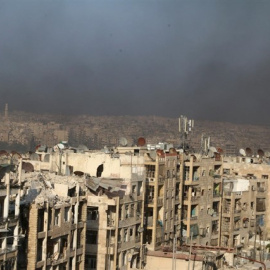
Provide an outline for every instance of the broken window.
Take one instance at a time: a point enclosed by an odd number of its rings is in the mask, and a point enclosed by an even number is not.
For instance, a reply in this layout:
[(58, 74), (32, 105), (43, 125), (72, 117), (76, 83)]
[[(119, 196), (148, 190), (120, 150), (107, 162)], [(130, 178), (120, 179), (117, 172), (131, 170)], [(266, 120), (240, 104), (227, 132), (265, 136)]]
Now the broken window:
[(98, 166), (96, 174), (96, 177), (101, 177), (102, 175), (103, 170), (104, 168), (103, 164), (102, 164)]
[(69, 211), (70, 207), (65, 207), (64, 210), (64, 221), (67, 222), (69, 221)]
[(128, 242), (128, 229), (124, 229), (124, 237), (123, 242)]
[(87, 220), (98, 220), (98, 207), (88, 207), (87, 210)]
[(84, 202), (80, 202), (79, 204), (78, 211), (78, 220), (79, 222), (82, 221), (83, 216), (83, 212), (84, 206), (83, 208)]
[(54, 224), (56, 226), (60, 226), (60, 209), (55, 209)]
[(265, 203), (265, 199), (257, 198), (256, 203), (256, 210), (257, 212), (261, 212), (266, 210)]
[(97, 268), (97, 256), (93, 255), (86, 255), (85, 262), (86, 266), (86, 270), (87, 269), (93, 270)]
[(135, 194), (136, 192), (136, 185), (132, 185), (132, 193)]
[(86, 243), (88, 244), (92, 244), (96, 245), (98, 242), (98, 231), (88, 230), (86, 233)]
[(129, 206), (127, 203), (125, 206), (125, 218), (128, 218), (129, 216)]
[(38, 212), (38, 232), (40, 232), (44, 231), (44, 209), (39, 209)]

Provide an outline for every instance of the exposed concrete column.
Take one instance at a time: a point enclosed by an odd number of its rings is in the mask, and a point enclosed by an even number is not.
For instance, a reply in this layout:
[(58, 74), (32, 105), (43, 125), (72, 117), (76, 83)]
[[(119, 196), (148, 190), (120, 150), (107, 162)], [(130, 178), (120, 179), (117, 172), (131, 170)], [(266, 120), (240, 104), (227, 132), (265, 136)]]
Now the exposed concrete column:
[(190, 225), (191, 221), (190, 223), (191, 219), (191, 200), (192, 188), (193, 187), (189, 186), (188, 193), (188, 202), (187, 217), (187, 237), (190, 237)]
[(83, 252), (81, 256), (82, 259), (81, 260), (82, 264), (81, 262), (81, 269), (83, 270), (85, 265), (85, 260), (86, 244), (86, 231), (87, 227), (86, 229), (87, 213), (87, 204), (85, 200), (84, 203), (82, 206), (82, 221), (84, 222), (83, 235), (83, 237), (81, 234), (81, 243), (83, 243)]
[(115, 227), (115, 246), (114, 244), (115, 255), (113, 257), (113, 269), (116, 269), (117, 250), (118, 246), (118, 233), (119, 227), (118, 229), (119, 223), (119, 215), (120, 201), (119, 197), (115, 197), (117, 198), (114, 198), (116, 205), (116, 210)]
[(29, 224), (28, 245), (28, 247), (27, 258), (28, 260), (27, 269), (31, 270), (36, 268), (36, 263), (37, 249), (41, 247), (37, 247), (37, 234), (38, 214), (38, 210), (35, 204), (30, 206), (30, 210), (29, 217), (30, 217)]
[(76, 224), (76, 229), (74, 231), (73, 240), (74, 256), (72, 260), (72, 269), (76, 269), (76, 263), (77, 251), (78, 233), (78, 218), (79, 200), (79, 194), (80, 188), (78, 183), (77, 182), (76, 188), (76, 192), (77, 196), (75, 205), (74, 210), (74, 224)]
[(158, 215), (157, 210), (158, 192), (158, 188), (159, 170), (159, 159), (157, 155), (156, 159), (155, 170), (155, 174), (154, 191), (154, 199), (153, 216), (153, 227), (152, 238), (152, 242), (153, 250), (155, 250), (156, 243), (157, 231), (157, 223)]
[[(44, 242), (47, 243), (48, 239), (48, 215), (49, 207), (47, 203), (46, 205), (46, 209), (44, 211), (44, 229), (45, 233)], [(44, 245), (43, 243), (42, 252), (42, 260), (45, 261), (46, 261), (47, 257), (47, 246), (46, 244)], [(46, 264), (43, 266), (43, 270), (46, 270)]]
[(4, 219), (8, 218), (9, 204), (10, 188), (10, 173), (6, 173), (5, 176), (6, 192), (6, 196), (4, 202), (4, 211), (3, 215)]
[(190, 157), (190, 161), (189, 176), (189, 181), (192, 182), (193, 178), (193, 156)]

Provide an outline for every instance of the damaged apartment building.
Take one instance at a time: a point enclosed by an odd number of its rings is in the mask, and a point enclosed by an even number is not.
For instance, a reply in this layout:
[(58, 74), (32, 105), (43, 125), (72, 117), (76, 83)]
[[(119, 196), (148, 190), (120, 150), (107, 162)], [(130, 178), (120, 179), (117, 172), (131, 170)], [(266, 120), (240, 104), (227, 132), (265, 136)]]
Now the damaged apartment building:
[(26, 249), (20, 252), (26, 252), (25, 257), (27, 260), (27, 269), (52, 270), (84, 269), (86, 226), (87, 205), (86, 200), (86, 193), (87, 189), (83, 180), (74, 176), (62, 176), (49, 173), (31, 172), (22, 172), (22, 190), (21, 205), (23, 208), (23, 217), (24, 223), (22, 227), (26, 232)]
[(105, 269), (121, 269), (141, 269), (146, 265), (145, 254), (146, 249), (155, 251), (164, 246), (172, 247), (174, 237), (180, 242), (181, 193), (180, 176), (183, 168), (180, 164), (178, 152), (170, 145), (160, 144), (151, 149), (144, 147), (118, 147), (111, 149), (106, 148), (102, 151), (94, 151), (73, 149), (63, 146), (50, 152), (42, 148), (30, 156), (24, 161), (32, 166), (34, 171), (51, 172), (67, 175), (77, 175), (86, 179), (86, 184), (90, 191), (87, 197), (87, 221), (85, 269)]
[(61, 147), (63, 148), (49, 153), (40, 150), (36, 153), (29, 156), (25, 163), (31, 164), (33, 171), (39, 171), (43, 173), (55, 173), (65, 175), (74, 175), (83, 179), (88, 190), (86, 201), (87, 206), (86, 223), (86, 239), (85, 262), (85, 269), (141, 269), (145, 263), (144, 261), (145, 253), (143, 244), (144, 202), (144, 184), (145, 176), (144, 157), (139, 148), (118, 148), (113, 150), (107, 149), (103, 151), (77, 151), (73, 149)]
[(18, 247), (24, 237), (21, 229), (19, 220), (20, 216), (20, 196), (21, 174), (22, 163), (19, 155), (15, 152), (9, 155), (6, 151), (0, 151), (0, 220), (0, 269), (20, 269), (16, 267), (19, 262), (20, 256), (19, 257)]
[[(91, 270), (161, 269), (156, 258), (160, 257), (171, 260), (174, 252), (180, 266), (186, 267), (189, 258), (186, 252), (191, 246), (193, 259), (200, 260), (199, 267), (219, 267), (232, 266), (237, 263), (237, 254), (258, 258), (263, 255), (261, 251), (263, 242), (269, 239), (269, 211), (266, 206), (268, 202), (268, 180), (270, 173), (269, 159), (265, 157), (254, 158), (242, 157), (224, 157), (217, 151), (197, 154), (175, 150), (172, 145), (163, 143), (145, 146), (105, 148), (99, 151), (91, 151), (84, 147), (74, 148), (62, 143), (52, 148), (40, 146), (35, 153), (29, 153), (23, 157), (22, 174), (14, 174), (18, 180), (13, 181), (12, 171), (2, 179), (4, 185), (9, 182), (10, 188), (6, 188), (12, 211), (21, 215), (21, 223), (15, 224), (9, 230), (9, 223), (3, 227), (3, 236), (13, 235), (9, 241), (15, 249), (19, 241), (27, 259), (27, 269), (86, 269)], [(211, 266), (204, 261), (211, 248)], [(14, 258), (19, 261), (15, 250)], [(12, 201), (17, 202), (13, 208)], [(21, 264), (19, 269), (24, 269)]]

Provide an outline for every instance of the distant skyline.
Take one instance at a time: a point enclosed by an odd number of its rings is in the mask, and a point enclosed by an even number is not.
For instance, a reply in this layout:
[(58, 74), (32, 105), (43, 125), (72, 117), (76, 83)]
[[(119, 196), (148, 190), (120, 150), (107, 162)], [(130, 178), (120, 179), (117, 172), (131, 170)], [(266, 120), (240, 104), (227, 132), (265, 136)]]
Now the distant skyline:
[(0, 95), (0, 107), (4, 109), (4, 104), (8, 102), (10, 111), (17, 110), (40, 113), (106, 115), (154, 115), (168, 117), (178, 117), (181, 113), (195, 119), (256, 124), (270, 124), (267, 116), (270, 100), (270, 2), (242, 0), (236, 1), (185, 1), (173, 0), (167, 1), (117, 0), (61, 1), (0, 1)]

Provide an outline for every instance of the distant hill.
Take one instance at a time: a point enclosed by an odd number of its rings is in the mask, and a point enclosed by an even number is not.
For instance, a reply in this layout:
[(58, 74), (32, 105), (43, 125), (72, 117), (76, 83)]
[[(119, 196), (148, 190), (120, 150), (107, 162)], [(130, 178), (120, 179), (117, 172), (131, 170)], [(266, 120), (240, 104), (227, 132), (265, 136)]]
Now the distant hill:
[[(73, 145), (84, 144), (91, 148), (103, 148), (105, 145), (110, 146), (117, 145), (119, 137), (126, 137), (130, 145), (135, 144), (139, 137), (144, 137), (148, 143), (157, 143), (161, 141), (165, 141), (176, 144), (176, 146), (180, 144), (180, 139), (178, 129), (178, 119), (154, 116), (91, 116), (87, 115), (71, 116), (46, 114), (33, 114), (22, 112), (12, 112), (9, 117), (9, 121), (13, 126), (20, 125), (28, 126), (30, 122), (50, 126), (50, 123), (60, 124), (60, 128), (68, 131), (69, 142)], [(197, 151), (200, 150), (201, 135), (204, 134), (211, 137), (211, 144), (216, 147), (220, 147), (228, 154), (238, 153), (239, 149), (249, 147), (255, 151), (259, 149), (270, 151), (270, 126), (261, 126), (241, 124), (236, 124), (225, 122), (199, 121), (195, 120), (195, 126), (192, 133), (189, 136), (189, 143), (191, 147)], [(34, 140), (42, 143), (44, 139), (41, 134)], [(29, 141), (34, 139), (29, 137)]]

